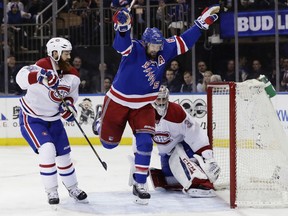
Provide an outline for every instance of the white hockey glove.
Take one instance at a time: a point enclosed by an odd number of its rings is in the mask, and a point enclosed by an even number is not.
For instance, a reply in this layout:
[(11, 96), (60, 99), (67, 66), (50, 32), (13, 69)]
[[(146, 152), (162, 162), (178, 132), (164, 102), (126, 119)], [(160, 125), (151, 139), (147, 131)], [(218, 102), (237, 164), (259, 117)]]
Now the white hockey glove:
[(122, 8), (124, 9), (119, 10), (113, 15), (114, 29), (115, 31), (124, 32), (129, 31), (127, 30), (131, 29), (132, 19), (132, 17), (127, 8)]
[(194, 154), (193, 156), (198, 162), (200, 166), (205, 173), (209, 179), (211, 183), (214, 183), (218, 178), (220, 174), (220, 168), (219, 166), (213, 157), (208, 158), (206, 159), (201, 156)]
[(199, 17), (194, 22), (197, 26), (198, 27), (203, 30), (208, 30), (210, 25), (214, 23), (218, 18), (218, 15), (215, 13), (218, 13), (220, 9), (220, 6), (218, 5), (213, 5), (209, 7), (206, 7)]

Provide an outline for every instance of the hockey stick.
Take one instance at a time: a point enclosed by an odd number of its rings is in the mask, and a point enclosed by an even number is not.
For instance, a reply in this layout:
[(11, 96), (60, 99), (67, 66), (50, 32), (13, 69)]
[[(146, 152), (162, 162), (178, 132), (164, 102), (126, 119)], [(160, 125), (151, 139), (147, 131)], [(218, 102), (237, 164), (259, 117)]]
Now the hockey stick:
[[(107, 171), (107, 166), (106, 162), (102, 161), (100, 157), (95, 149), (91, 143), (87, 136), (83, 130), (81, 126), (75, 117), (74, 116), (74, 121), (82, 133), (88, 143), (92, 149), (94, 153), (102, 165), (105, 170)], [(56, 90), (55, 90), (58, 95), (58, 96), (61, 100), (64, 106), (67, 110), (69, 110), (68, 106), (66, 102), (61, 95), (58, 89), (56, 87)], [(51, 60), (50, 60), (54, 71), (56, 72), (54, 73), (57, 73), (55, 67), (54, 62)], [(54, 91), (53, 88), (52, 91)]]
[(132, 1), (129, 7), (128, 8), (129, 13), (130, 12), (134, 4), (135, 4), (136, 0), (132, 0)]
[[(107, 170), (107, 166), (106, 162), (102, 161), (100, 157), (91, 143), (87, 136), (83, 130), (81, 126), (75, 117), (74, 116), (74, 121), (82, 133), (88, 143), (92, 149), (94, 153), (102, 165), (105, 170)], [(55, 90), (61, 100), (64, 105), (64, 107), (68, 110), (69, 110), (68, 106), (66, 102), (60, 94), (57, 88), (56, 90)]]

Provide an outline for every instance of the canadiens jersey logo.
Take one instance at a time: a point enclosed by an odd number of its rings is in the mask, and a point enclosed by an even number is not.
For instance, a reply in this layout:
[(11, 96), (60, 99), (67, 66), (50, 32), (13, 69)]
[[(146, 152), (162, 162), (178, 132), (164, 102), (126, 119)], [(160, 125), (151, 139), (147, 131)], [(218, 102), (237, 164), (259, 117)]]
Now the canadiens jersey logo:
[[(52, 101), (57, 102), (61, 102), (61, 98), (64, 98), (67, 96), (70, 91), (70, 87), (66, 86), (58, 86), (58, 91), (54, 91), (49, 91), (49, 96)], [(58, 93), (59, 91), (59, 94), (62, 96), (60, 97), (58, 94)]]
[(154, 137), (153, 135), (153, 140), (156, 144), (163, 145), (169, 144), (169, 143), (173, 141), (169, 132), (155, 132)]

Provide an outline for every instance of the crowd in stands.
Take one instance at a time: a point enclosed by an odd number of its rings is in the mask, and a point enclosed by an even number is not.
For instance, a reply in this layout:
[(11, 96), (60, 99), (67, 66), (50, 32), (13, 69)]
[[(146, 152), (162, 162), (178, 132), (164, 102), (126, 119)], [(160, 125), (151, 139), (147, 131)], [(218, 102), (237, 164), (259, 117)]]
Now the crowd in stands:
[[(31, 32), (27, 32), (26, 28), (19, 28), (16, 24), (27, 23), (35, 23), (35, 16), (52, 1), (46, 0), (10, 0), (6, 6), (7, 10), (6, 16), (9, 24), (9, 32), (8, 45), (12, 48), (9, 56), (5, 63), (1, 62), (0, 75), (0, 93), (4, 91), (4, 64), (8, 64), (9, 94), (22, 94), (21, 90), (15, 84), (15, 77), (18, 69), (21, 65), (16, 63), (17, 51), (22, 51), (29, 50), (29, 46), (27, 38)], [(170, 92), (180, 92), (184, 93), (199, 92), (206, 92), (208, 82), (235, 81), (235, 63), (233, 58), (221, 59), (221, 65), (224, 61), (226, 66), (216, 67), (209, 62), (205, 58), (197, 60), (196, 91), (193, 91), (193, 77), (191, 69), (187, 69), (177, 60), (172, 61), (167, 69), (162, 83), (167, 86)], [(179, 35), (193, 23), (191, 19), (191, 0), (150, 0), (150, 5), (156, 9), (151, 11), (151, 16), (156, 26), (160, 29), (166, 28), (168, 33), (166, 37), (174, 35)], [(81, 37), (74, 37), (72, 31), (70, 40), (75, 47), (85, 44), (93, 43), (94, 40), (99, 40), (99, 10), (92, 13), (93, 9), (100, 9), (100, 0), (69, 0), (65, 11), (81, 17), (81, 26), (75, 30), (78, 35), (81, 31)], [(83, 56), (72, 54), (71, 64), (80, 72), (81, 85), (80, 83), (80, 93), (106, 93), (109, 89), (113, 81), (116, 71), (111, 69), (109, 60), (106, 59), (104, 64), (99, 63), (97, 68), (86, 67), (86, 61)], [(248, 79), (256, 78), (261, 74), (265, 74), (276, 87), (275, 66), (269, 67), (265, 67), (268, 65), (275, 65), (274, 60), (269, 63), (262, 65), (263, 61), (259, 56), (245, 56), (240, 56), (239, 63), (239, 81), (244, 81)], [(133, 37), (140, 38), (146, 26), (145, 0), (137, 0), (133, 10), (134, 22), (134, 27), (137, 31)], [(239, 0), (238, 4), (239, 11), (254, 10), (273, 9), (275, 5), (273, 0)], [(112, 27), (110, 17), (117, 8), (126, 6), (130, 4), (131, 0), (108, 0), (103, 2), (104, 8), (111, 8), (109, 16), (104, 15), (104, 23)], [(280, 60), (280, 82), (281, 91), (288, 91), (288, 59), (284, 55)], [(204, 0), (195, 2), (196, 14), (203, 10), (204, 7), (213, 3), (219, 3), (219, 1), (213, 1)], [(234, 6), (234, 1), (228, 0), (222, 0), (220, 4), (229, 10), (233, 10)], [(288, 0), (278, 0), (279, 7), (288, 7)], [(2, 22), (4, 18), (3, 9), (4, 5), (3, 1), (0, 1), (1, 18)], [(1, 28), (1, 39), (3, 42), (3, 22)], [(101, 78), (100, 74), (104, 74), (104, 83), (101, 83)], [(57, 2), (60, 5), (66, 2), (62, 0)], [(105, 90), (101, 92), (101, 85)], [(104, 30), (106, 34), (108, 30)]]

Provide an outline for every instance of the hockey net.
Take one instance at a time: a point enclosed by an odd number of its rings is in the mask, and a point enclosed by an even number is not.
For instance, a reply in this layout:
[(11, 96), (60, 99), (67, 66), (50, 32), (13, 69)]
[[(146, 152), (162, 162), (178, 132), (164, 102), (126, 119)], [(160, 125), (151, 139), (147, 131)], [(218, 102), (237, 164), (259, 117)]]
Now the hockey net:
[(265, 84), (256, 80), (250, 80), (242, 83), (211, 83), (208, 87), (207, 95), (208, 129), (208, 135), (214, 150), (214, 155), (221, 168), (221, 174), (215, 184), (216, 190), (225, 189), (230, 189), (230, 204), (232, 208), (237, 207), (288, 207), (288, 143), (286, 135), (279, 120), (275, 110), (268, 96), (265, 91)]

